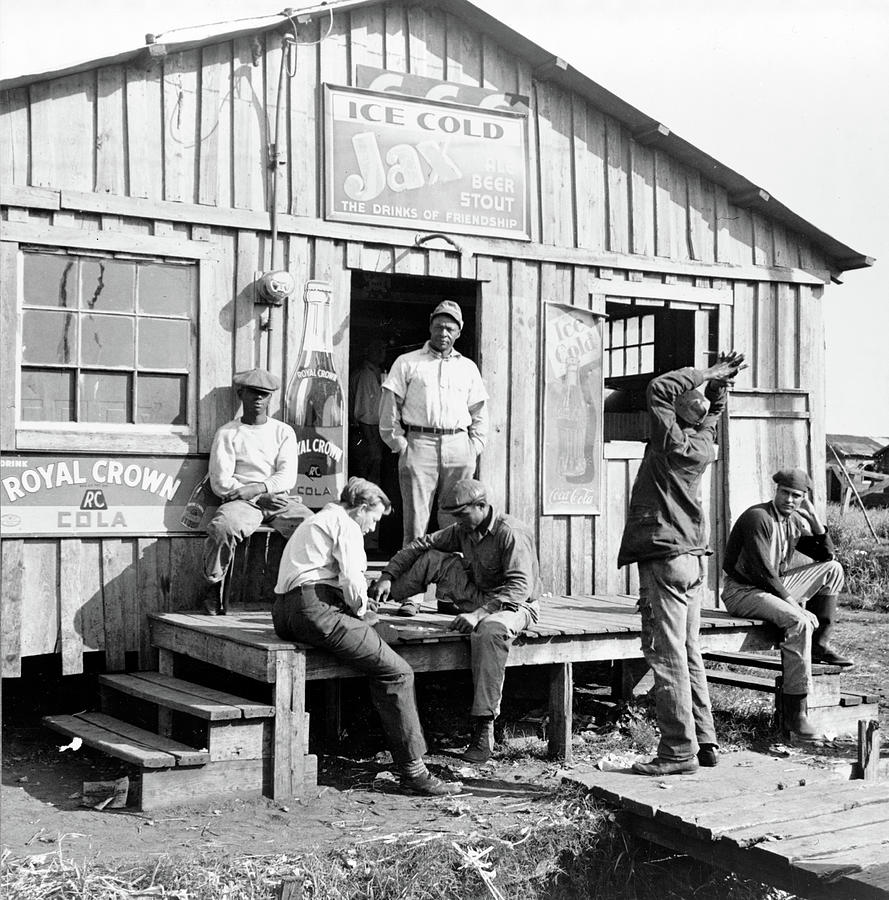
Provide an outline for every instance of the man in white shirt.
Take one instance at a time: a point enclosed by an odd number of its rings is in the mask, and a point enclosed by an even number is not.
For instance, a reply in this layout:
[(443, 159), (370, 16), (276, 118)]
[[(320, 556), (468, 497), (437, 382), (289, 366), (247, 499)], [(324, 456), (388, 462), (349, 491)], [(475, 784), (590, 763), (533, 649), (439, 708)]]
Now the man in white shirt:
[(352, 477), (343, 490), (338, 503), (330, 503), (299, 526), (288, 541), (281, 560), (272, 620), (277, 636), (322, 648), (369, 676), (372, 700), (379, 714), (395, 764), (399, 767), (402, 786), (408, 791), (429, 797), (460, 793), (460, 784), (445, 782), (430, 773), (422, 760), (427, 748), (417, 712), (412, 668), (382, 640), (368, 620), (368, 599), (363, 536), (371, 531), (392, 506), (381, 488), (364, 479)]
[(272, 393), (280, 387), (280, 381), (265, 369), (256, 368), (235, 375), (233, 381), (242, 404), (242, 414), (217, 430), (211, 446), (209, 464), (210, 487), (222, 503), (208, 525), (203, 558), (203, 572), (206, 584), (203, 600), (205, 611), (212, 616), (226, 614), (223, 592), (224, 578), (239, 542), (252, 534), (262, 524), (271, 525), (286, 538), (310, 512), (298, 498), (288, 495), (296, 483), (297, 457), (295, 433), (289, 425), (268, 416), (268, 406)]
[[(426, 533), (435, 496), (447, 497), (458, 482), (474, 477), (478, 457), (485, 446), (487, 430), (487, 392), (476, 365), (453, 348), (463, 328), (462, 311), (457, 303), (447, 300), (437, 304), (430, 317), (430, 338), (421, 349), (403, 354), (396, 359), (384, 381), (380, 409), (380, 432), (385, 443), (399, 456), (398, 468), (403, 508), (403, 546)], [(419, 598), (409, 598), (398, 611), (403, 615), (414, 615), (419, 609)], [(443, 528), (456, 521), (440, 509), (438, 525)], [(441, 611), (458, 612), (454, 607)]]

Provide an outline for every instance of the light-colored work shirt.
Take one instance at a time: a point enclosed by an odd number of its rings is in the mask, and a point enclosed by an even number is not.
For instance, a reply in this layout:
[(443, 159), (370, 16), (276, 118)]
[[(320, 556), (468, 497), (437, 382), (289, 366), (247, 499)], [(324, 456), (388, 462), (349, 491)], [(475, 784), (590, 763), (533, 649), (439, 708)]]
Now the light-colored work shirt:
[(297, 447), (295, 433), (291, 427), (277, 419), (269, 418), (262, 424), (247, 425), (237, 418), (220, 427), (215, 434), (210, 450), (209, 471), (211, 488), (218, 497), (223, 498), (241, 486), (252, 483), (264, 483), (268, 493), (288, 492), (295, 486), (297, 475)]
[(275, 593), (282, 594), (308, 584), (323, 584), (340, 588), (348, 602), (359, 610), (358, 614), (363, 615), (367, 608), (367, 584), (365, 576), (367, 561), (361, 528), (339, 503), (329, 503), (324, 508), (301, 523), (288, 540), (281, 559)]
[(393, 450), (400, 451), (404, 446), (406, 425), (466, 430), (478, 453), (484, 448), (487, 431), (487, 407), (488, 394), (476, 364), (453, 349), (448, 356), (443, 356), (427, 341), (421, 349), (404, 354), (397, 358), (382, 385), (383, 393), (380, 410), (380, 432), (383, 439)]

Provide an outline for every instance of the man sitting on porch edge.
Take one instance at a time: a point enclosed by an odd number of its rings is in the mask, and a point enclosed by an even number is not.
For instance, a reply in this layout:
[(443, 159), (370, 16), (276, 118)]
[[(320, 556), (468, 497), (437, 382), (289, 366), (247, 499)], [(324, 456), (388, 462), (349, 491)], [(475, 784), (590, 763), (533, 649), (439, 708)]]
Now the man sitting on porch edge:
[(398, 602), (422, 592), (430, 583), (436, 583), (438, 596), (450, 599), (460, 611), (449, 627), (471, 635), (471, 664), (474, 692), (472, 707), (473, 735), (462, 759), (479, 764), (491, 758), (494, 742), (494, 721), (499, 712), (509, 650), (516, 637), (539, 617), (540, 582), (538, 561), (531, 534), (522, 522), (493, 508), (487, 500), (487, 488), (475, 479), (459, 480), (443, 499), (440, 510), (457, 519), (454, 525), (415, 539), (388, 561), (380, 577), (370, 588), (370, 596), (383, 603), (388, 597)]

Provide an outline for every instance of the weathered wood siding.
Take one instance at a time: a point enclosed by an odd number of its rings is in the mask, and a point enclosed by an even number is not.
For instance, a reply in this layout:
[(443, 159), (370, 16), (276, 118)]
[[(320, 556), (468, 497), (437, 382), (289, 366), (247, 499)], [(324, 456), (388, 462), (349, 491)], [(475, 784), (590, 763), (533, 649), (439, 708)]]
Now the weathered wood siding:
[[(492, 434), (481, 468), (499, 503), (537, 529), (543, 578), (551, 591), (636, 590), (635, 571), (618, 572), (614, 562), (642, 446), (605, 453), (601, 516), (540, 516), (542, 304), (550, 298), (588, 308), (613, 290), (628, 303), (634, 296), (683, 308), (718, 309), (719, 345), (746, 350), (751, 364), (738, 380), (744, 411), (728, 423), (739, 449), (725, 454), (705, 484), (717, 547), (739, 504), (767, 489), (771, 465), (794, 462), (824, 469), (822, 282), (827, 264), (803, 237), (730, 201), (726, 190), (656, 147), (637, 141), (623, 124), (531, 70), (529, 64), (448, 12), (390, 3), (335, 12), (329, 37), (298, 47), (296, 72), (283, 86), (286, 165), (281, 181), (278, 259), (297, 276), (333, 281), (336, 365), (347, 372), (350, 269), (434, 275), (479, 281), (479, 364), (492, 395)], [(0, 149), (3, 215), (10, 223), (208, 242), (219, 248), (213, 288), (216, 348), (203, 359), (197, 450), (206, 453), (214, 430), (233, 414), (231, 372), (259, 364), (286, 374), (298, 346), (303, 316), (299, 299), (274, 314), (272, 333), (263, 332), (249, 286), (271, 260), (267, 171), (282, 53), (280, 33), (268, 31), (136, 62), (99, 68), (0, 93)], [(353, 85), (359, 63), (526, 95), (530, 101), (532, 242), (457, 237), (464, 250), (414, 248), (412, 231), (336, 224), (322, 221), (321, 83)], [(121, 668), (126, 650), (147, 652), (145, 612), (191, 606), (197, 584), (199, 539), (183, 537), (2, 541), (3, 674), (17, 674), (21, 656), (61, 652), (66, 673), (80, 671), (82, 650), (105, 649), (109, 668)], [(298, 28), (301, 42), (316, 41), (328, 26), (325, 17)], [(695, 299), (696, 289), (715, 289), (730, 293), (726, 304)], [(14, 298), (4, 289), (3, 323), (15, 322)], [(6, 414), (2, 448), (15, 449), (15, 433)], [(711, 565), (710, 589), (718, 589), (717, 566)]]

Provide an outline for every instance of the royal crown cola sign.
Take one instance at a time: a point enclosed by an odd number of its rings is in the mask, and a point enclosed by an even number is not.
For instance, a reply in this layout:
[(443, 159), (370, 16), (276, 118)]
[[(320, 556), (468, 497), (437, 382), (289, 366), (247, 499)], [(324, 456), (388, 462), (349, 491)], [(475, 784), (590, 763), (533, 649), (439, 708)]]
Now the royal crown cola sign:
[(343, 443), (344, 399), (342, 388), (334, 366), (330, 336), (330, 284), (310, 280), (306, 285), (304, 295), (305, 314), (302, 341), (296, 367), (287, 386), (284, 399), (284, 420), (294, 428), (297, 437), (298, 475), (294, 492), (309, 508), (318, 509), (327, 503), (338, 499), (345, 480)]

